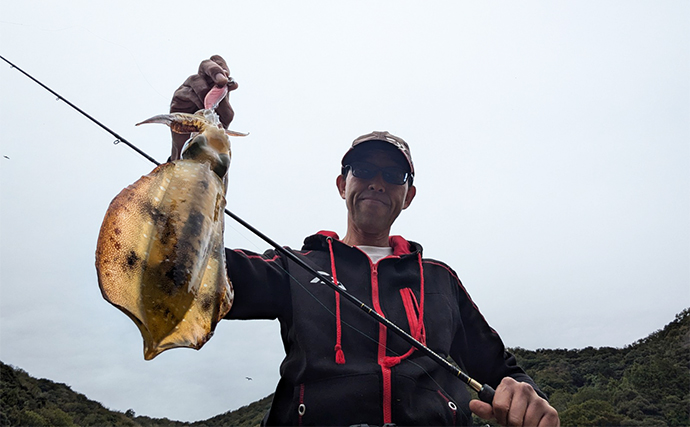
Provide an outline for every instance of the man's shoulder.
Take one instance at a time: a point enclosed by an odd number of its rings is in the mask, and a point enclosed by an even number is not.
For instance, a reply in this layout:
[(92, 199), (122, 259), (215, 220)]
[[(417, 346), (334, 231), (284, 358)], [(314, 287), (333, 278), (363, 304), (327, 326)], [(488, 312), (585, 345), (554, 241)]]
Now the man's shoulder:
[(458, 276), (454, 269), (449, 265), (445, 262), (437, 259), (432, 258), (428, 258), (424, 257), (422, 261), (425, 269), (428, 268), (437, 268), (443, 270), (456, 277)]
[(463, 285), (459, 275), (450, 265), (443, 261), (433, 258), (424, 257), (422, 260), (424, 270), (429, 273), (432, 274), (445, 277), (449, 280), (454, 282), (462, 288), (464, 289), (464, 285)]

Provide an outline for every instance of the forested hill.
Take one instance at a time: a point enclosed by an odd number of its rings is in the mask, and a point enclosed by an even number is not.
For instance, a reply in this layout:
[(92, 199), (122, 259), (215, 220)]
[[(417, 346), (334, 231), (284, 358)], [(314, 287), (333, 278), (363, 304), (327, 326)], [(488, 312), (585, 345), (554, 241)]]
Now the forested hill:
[[(686, 309), (664, 328), (622, 349), (612, 348), (587, 348), (579, 350), (536, 350), (512, 349), (520, 363), (550, 397), (550, 403), (558, 409), (564, 426), (609, 425), (643, 426), (656, 425), (690, 426), (690, 309)], [(124, 413), (110, 410), (80, 394), (71, 390), (69, 386), (44, 379), (35, 379), (21, 369), (0, 362), (0, 426), (187, 426), (257, 426), (270, 404), (270, 396), (248, 406), (202, 421), (191, 423), (137, 416), (130, 410)]]
[(664, 328), (622, 349), (604, 347), (595, 349), (591, 347), (579, 350), (542, 350), (532, 351), (513, 349), (521, 366), (530, 374), (549, 397), (549, 401), (559, 412), (563, 425), (596, 425), (600, 426), (617, 425), (656, 426), (663, 425), (690, 426), (690, 309), (686, 309)]

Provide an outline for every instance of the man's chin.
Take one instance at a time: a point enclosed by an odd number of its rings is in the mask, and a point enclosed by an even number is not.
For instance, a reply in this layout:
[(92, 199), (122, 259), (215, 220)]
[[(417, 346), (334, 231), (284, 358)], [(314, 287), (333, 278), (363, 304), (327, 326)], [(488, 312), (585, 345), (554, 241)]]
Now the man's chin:
[(356, 223), (358, 229), (365, 233), (374, 235), (388, 232), (390, 229), (390, 225), (388, 222), (380, 221), (372, 221), (361, 217), (357, 220), (355, 220), (355, 225)]
[(356, 215), (358, 220), (363, 223), (380, 224), (386, 223), (387, 222), (381, 218), (387, 218), (389, 215), (389, 209), (384, 205), (380, 203), (375, 202), (373, 203), (359, 204)]

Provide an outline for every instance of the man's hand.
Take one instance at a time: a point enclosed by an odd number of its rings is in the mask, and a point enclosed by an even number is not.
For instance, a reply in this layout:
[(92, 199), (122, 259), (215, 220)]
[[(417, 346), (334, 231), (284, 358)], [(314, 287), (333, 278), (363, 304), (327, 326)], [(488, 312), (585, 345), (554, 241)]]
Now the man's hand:
[[(181, 86), (175, 91), (170, 107), (170, 112), (183, 112), (192, 114), (199, 110), (204, 108), (204, 99), (207, 93), (215, 86), (221, 87), (228, 86), (229, 91), (237, 89), (238, 85), (230, 76), (229, 69), (224, 59), (218, 55), (214, 55), (209, 59), (202, 61), (196, 74), (189, 76)], [(227, 95), (215, 110), (226, 130), (234, 117), (234, 112), (231, 107)], [(173, 142), (171, 160), (179, 159), (180, 152), (189, 135), (177, 134), (172, 132)]]
[(528, 383), (520, 383), (509, 377), (505, 377), (496, 389), (493, 401), (493, 406), (478, 400), (470, 400), (470, 410), (479, 417), (489, 420), (496, 420), (501, 426), (541, 426), (548, 427), (561, 426), (557, 411), (549, 405), (547, 401), (540, 397)]

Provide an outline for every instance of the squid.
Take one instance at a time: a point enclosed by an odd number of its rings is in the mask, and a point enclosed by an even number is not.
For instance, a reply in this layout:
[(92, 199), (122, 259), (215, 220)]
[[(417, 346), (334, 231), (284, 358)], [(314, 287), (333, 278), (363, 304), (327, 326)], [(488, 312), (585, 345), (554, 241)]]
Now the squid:
[(227, 176), (231, 156), (229, 136), (243, 136), (247, 134), (224, 130), (214, 109), (228, 92), (226, 88), (213, 88), (206, 97), (204, 108), (194, 114), (174, 113), (155, 116), (138, 124), (151, 123), (167, 124), (176, 133), (193, 133), (182, 149), (181, 159), (162, 164), (120, 192), (111, 202), (101, 226), (96, 249), (96, 267), (99, 286), (104, 298), (131, 318), (141, 333), (144, 343), (144, 358), (149, 361), (165, 350), (178, 347), (200, 348), (210, 339), (217, 324), (230, 311), (234, 296), (232, 285), (227, 276), (223, 241), (225, 200)]

